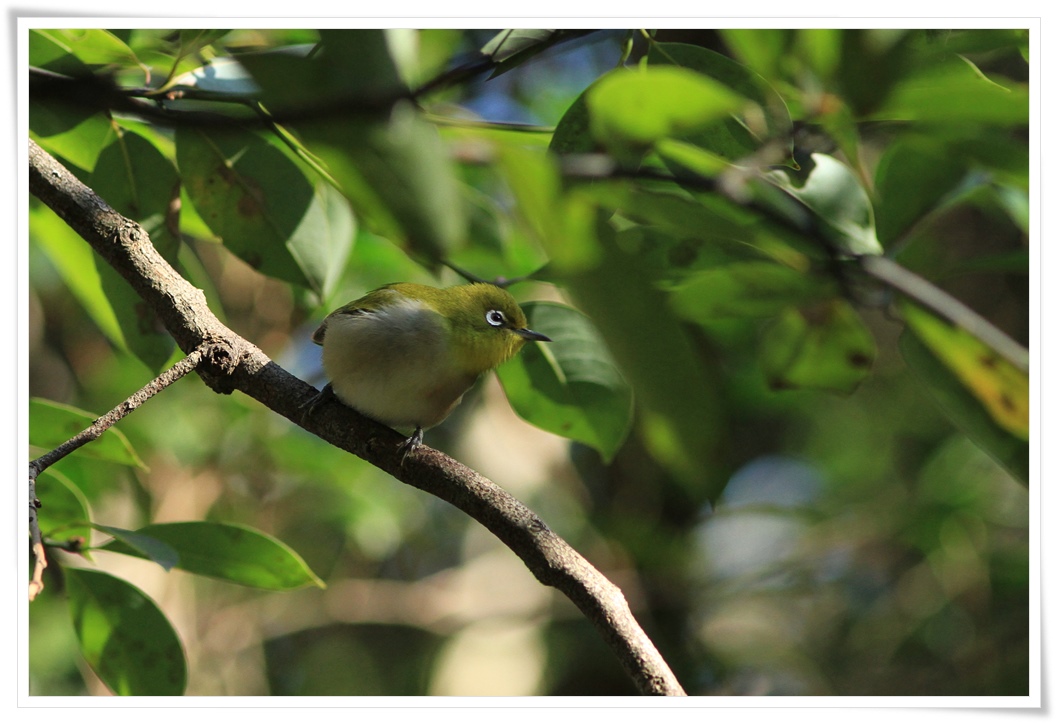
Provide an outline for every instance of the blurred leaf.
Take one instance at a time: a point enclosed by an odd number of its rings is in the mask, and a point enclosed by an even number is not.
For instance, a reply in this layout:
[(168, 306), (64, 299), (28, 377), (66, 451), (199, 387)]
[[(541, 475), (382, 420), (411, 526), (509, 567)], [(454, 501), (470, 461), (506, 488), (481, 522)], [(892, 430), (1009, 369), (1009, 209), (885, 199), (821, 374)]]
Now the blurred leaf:
[(885, 103), (870, 114), (870, 120), (918, 121), (927, 122), (976, 122), (1010, 126), (1024, 126), (1028, 123), (1029, 99), (1027, 87), (1023, 84), (1010, 83), (1005, 87), (996, 84), (978, 73), (971, 64), (960, 58), (952, 58), (944, 62), (909, 73), (898, 83)]
[(323, 30), (321, 49), (310, 56), (303, 47), (238, 56), (263, 90), (262, 99), (270, 111), (298, 110), (329, 103), (344, 104), (343, 112), (293, 124), (310, 152), (321, 160), (370, 231), (390, 239), (426, 263), (436, 266), (450, 251), (465, 242), (466, 220), (452, 164), (435, 128), (423, 120), (415, 108), (403, 98), (407, 92), (389, 49), (389, 33), (379, 30)]
[(839, 67), (845, 30), (836, 28), (806, 28), (794, 32), (795, 53), (818, 78), (824, 81), (827, 85), (831, 83)]
[(69, 45), (56, 36), (54, 31), (33, 28), (28, 31), (28, 64), (32, 67), (36, 67), (67, 75), (80, 76), (90, 73), (88, 66), (73, 54)]
[[(94, 423), (98, 416), (71, 406), (39, 398), (31, 398), (29, 413), (29, 434), (30, 444), (49, 450), (56, 448)], [(74, 454), (84, 455), (142, 469), (147, 469), (123, 433), (112, 426), (97, 439), (79, 448)]]
[(950, 420), (954, 424), (1019, 481), (1026, 486), (1029, 482), (1029, 443), (995, 422), (993, 417), (976, 396), (969, 392), (959, 378), (913, 333), (908, 330), (899, 339), (899, 348), (907, 364), (918, 376), (923, 385)]
[(413, 107), (401, 101), (385, 120), (356, 119), (306, 125), (302, 130), (307, 146), (322, 159), (359, 215), (373, 232), (388, 238), (425, 263), (435, 264), (466, 241), (466, 215), (452, 163), (435, 127), (423, 120)]
[(815, 213), (819, 222), (829, 237), (841, 250), (851, 254), (879, 254), (883, 250), (877, 238), (870, 199), (854, 174), (844, 164), (825, 154), (815, 153), (809, 156), (813, 163), (813, 168), (804, 167), (806, 178), (802, 178), (803, 173), (793, 173), (783, 169), (771, 172), (768, 176), (778, 186), (799, 200)]
[[(30, 31), (37, 36), (43, 36), (85, 65), (106, 65), (114, 63), (122, 63), (139, 64), (134, 54), (126, 44), (109, 31), (101, 29), (82, 28), (74, 29), (42, 29)], [(35, 55), (31, 53), (31, 64)]]
[(591, 134), (590, 119), (587, 97), (596, 84), (596, 82), (581, 93), (563, 114), (556, 127), (552, 136), (549, 147), (551, 151), (558, 154), (591, 153), (601, 149), (596, 138)]
[(603, 251), (594, 266), (562, 274), (567, 288), (602, 335), (641, 406), (641, 427), (649, 453), (681, 483), (684, 492), (693, 500), (715, 499), (725, 482), (724, 469), (725, 424), (717, 376), (712, 360), (693, 345), (662, 296), (643, 275), (637, 258), (620, 250), (610, 227), (600, 220), (596, 228), (597, 242)]
[(324, 293), (340, 272), (353, 242), (354, 228), (353, 217), (344, 202), (321, 180), (312, 183), (297, 162), (275, 146), (255, 135), (241, 132), (208, 131), (179, 128), (176, 133), (177, 158), (187, 191), (201, 217), (232, 252), (263, 273)]
[[(832, 34), (826, 33), (822, 36), (833, 41), (840, 51), (839, 60), (832, 65), (839, 94), (858, 117), (874, 111), (897, 91), (897, 86), (902, 80), (909, 61), (911, 45), (914, 35), (910, 30), (891, 28), (870, 28), (866, 29), (844, 29)], [(825, 53), (825, 62), (832, 63), (831, 53)], [(813, 57), (816, 62), (820, 57), (816, 52)], [(811, 41), (819, 40), (816, 35)]]
[(734, 161), (753, 154), (769, 139), (780, 138), (789, 156), (792, 150), (791, 135), (792, 122), (783, 99), (762, 77), (747, 67), (723, 55), (701, 47), (679, 43), (656, 43), (651, 45), (648, 57), (651, 68), (668, 64), (692, 70), (719, 82), (742, 97), (754, 102), (756, 106), (747, 106), (739, 116), (722, 118), (708, 127), (681, 137), (690, 143)]
[(187, 676), (185, 655), (179, 639), (169, 622), (153, 601), (138, 589), (124, 581), (101, 572), (83, 569), (65, 568), (70, 613), (83, 657), (109, 689), (118, 695), (180, 695), (184, 692)]
[(583, 233), (583, 228), (593, 225), (594, 208), (592, 202), (581, 194), (563, 193), (561, 177), (553, 159), (544, 154), (511, 146), (501, 149), (500, 164), (504, 179), (515, 197), (519, 214), (543, 245), (554, 265), (566, 269), (574, 269), (593, 264), (600, 251), (591, 233)]
[[(138, 532), (110, 526), (96, 524), (92, 527), (108, 534), (121, 543), (125, 549), (135, 550), (135, 555), (159, 564), (167, 572), (177, 565), (179, 561), (179, 553), (171, 546), (153, 537)], [(110, 551), (119, 551), (105, 545), (100, 548)]]
[(578, 312), (566, 306), (543, 302), (529, 302), (522, 305), (529, 322), (528, 327), (546, 333), (553, 341), (548, 345), (528, 343), (521, 353), (496, 370), (513, 409), (523, 418), (539, 428), (582, 443), (597, 450), (608, 464), (618, 450), (630, 429), (633, 407), (632, 392), (608, 352), (602, 339), (588, 319)]
[(48, 207), (41, 204), (31, 209), (31, 242), (41, 248), (58, 272), (63, 281), (103, 334), (118, 348), (127, 349), (123, 332), (103, 287), (96, 265), (96, 256), (88, 244)]
[(877, 353), (876, 344), (869, 330), (851, 305), (842, 299), (834, 299), (825, 303), (785, 310), (763, 336), (760, 349), (761, 363), (771, 389), (818, 389), (849, 394), (868, 376)]
[(65, 541), (77, 537), (88, 540), (91, 530), (87, 523), (91, 519), (88, 500), (80, 489), (65, 475), (52, 467), (38, 475), (36, 486), (36, 494), (41, 503), (38, 515), (42, 535), (49, 540)]
[[(179, 557), (175, 567), (192, 573), (212, 577), (247, 586), (273, 590), (290, 590), (312, 585), (325, 588), (324, 583), (311, 571), (297, 553), (280, 541), (259, 531), (240, 525), (209, 522), (179, 522), (148, 525), (136, 531), (139, 536), (154, 539), (174, 549)], [(148, 557), (142, 551), (120, 539), (116, 539), (99, 549), (140, 557)]]
[[(29, 99), (29, 124), (30, 136), (49, 152), (59, 156), (86, 171), (91, 171), (99, 152), (109, 136), (111, 126), (105, 114), (94, 109), (58, 102), (45, 102)], [(90, 69), (70, 53), (68, 48), (40, 30), (31, 29), (29, 33), (29, 62), (31, 66), (80, 77), (89, 74)]]
[(644, 147), (649, 147), (660, 139), (670, 137), (683, 138), (705, 129), (712, 123), (742, 108), (745, 99), (717, 81), (695, 72), (681, 68), (660, 65), (642, 70), (617, 70), (601, 78), (591, 89), (587, 98), (591, 133), (618, 157), (628, 158)]
[(778, 64), (785, 55), (793, 31), (778, 29), (763, 28), (741, 29), (727, 28), (719, 31), (724, 42), (743, 63), (765, 78), (774, 78), (778, 73)]
[(953, 152), (952, 149), (926, 137), (909, 137), (900, 139), (888, 147), (877, 166), (875, 184), (877, 233), (882, 244), (887, 245), (897, 240), (914, 223), (929, 211), (962, 180), (966, 171), (962, 154)]
[(800, 305), (834, 295), (838, 292), (835, 282), (767, 261), (746, 261), (726, 264), (693, 272), (674, 288), (671, 295), (672, 308), (684, 318), (693, 321), (708, 321), (716, 318), (763, 317), (775, 315), (791, 305)]
[[(1019, 370), (965, 330), (953, 327), (912, 304), (904, 303), (901, 308), (909, 328), (931, 353), (945, 365), (988, 412), (994, 422), (1009, 433), (1025, 441), (1029, 439), (1029, 379), (1027, 374)], [(959, 409), (965, 406), (962, 402), (957, 405)]]

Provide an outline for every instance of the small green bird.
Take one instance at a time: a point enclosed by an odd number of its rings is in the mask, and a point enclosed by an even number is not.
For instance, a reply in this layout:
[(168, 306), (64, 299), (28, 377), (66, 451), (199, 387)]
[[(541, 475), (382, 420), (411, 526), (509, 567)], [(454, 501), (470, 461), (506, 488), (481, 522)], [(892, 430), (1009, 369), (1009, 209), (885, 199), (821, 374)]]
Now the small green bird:
[(309, 412), (331, 394), (348, 406), (390, 427), (415, 430), (401, 445), (402, 460), (422, 443), (423, 431), (443, 421), (482, 374), (514, 356), (527, 341), (551, 341), (547, 336), (526, 328), (526, 316), (513, 297), (505, 290), (487, 283), (475, 283), (442, 289), (413, 283), (395, 283), (381, 287), (329, 314), (312, 336), (314, 342), (322, 346), (323, 367), (330, 381), (309, 404)]

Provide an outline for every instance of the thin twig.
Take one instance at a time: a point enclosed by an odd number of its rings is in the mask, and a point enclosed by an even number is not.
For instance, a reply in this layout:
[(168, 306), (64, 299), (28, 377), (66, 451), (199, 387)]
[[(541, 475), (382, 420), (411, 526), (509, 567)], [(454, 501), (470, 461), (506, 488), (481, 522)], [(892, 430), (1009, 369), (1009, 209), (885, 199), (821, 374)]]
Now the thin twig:
[(29, 525), (32, 549), (35, 559), (34, 573), (29, 585), (29, 600), (33, 601), (44, 588), (43, 576), (44, 570), (48, 565), (39, 524), (38, 510), (41, 504), (36, 494), (36, 481), (41, 472), (81, 447), (99, 438), (104, 432), (156, 394), (196, 368), (204, 356), (204, 345), (189, 354), (109, 412), (95, 420), (91, 425), (75, 436), (47, 453), (29, 463), (29, 506), (30, 514)]
[(1027, 372), (1029, 365), (1029, 351), (972, 309), (933, 284), (886, 257), (871, 255), (864, 255), (858, 258), (859, 265), (865, 273), (882, 282), (903, 295), (927, 308), (977, 338), (1022, 372)]
[(195, 369), (203, 357), (204, 347), (200, 347), (189, 354), (106, 414), (98, 418), (88, 427), (53, 450), (30, 462), (30, 476), (33, 480), (45, 469), (86, 444), (99, 438), (104, 432), (159, 392)]

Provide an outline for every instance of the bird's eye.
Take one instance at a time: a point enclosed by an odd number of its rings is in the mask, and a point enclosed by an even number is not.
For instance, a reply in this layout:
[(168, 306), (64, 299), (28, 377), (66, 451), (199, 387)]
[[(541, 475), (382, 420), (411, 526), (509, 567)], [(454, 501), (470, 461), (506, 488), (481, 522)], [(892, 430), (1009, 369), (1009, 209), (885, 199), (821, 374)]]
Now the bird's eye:
[(486, 320), (492, 327), (502, 327), (506, 321), (505, 316), (502, 311), (496, 310), (490, 310), (485, 315)]

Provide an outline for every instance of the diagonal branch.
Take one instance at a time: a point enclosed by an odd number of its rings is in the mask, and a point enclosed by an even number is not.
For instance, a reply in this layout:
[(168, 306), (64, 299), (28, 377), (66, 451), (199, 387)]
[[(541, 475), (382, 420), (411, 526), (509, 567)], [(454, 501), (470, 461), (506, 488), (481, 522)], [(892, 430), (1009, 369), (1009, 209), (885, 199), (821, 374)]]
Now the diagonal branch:
[(558, 589), (577, 605), (606, 641), (643, 694), (685, 695), (678, 681), (633, 616), (621, 591), (549, 528), (538, 516), (493, 482), (440, 452), (424, 447), (401, 465), (399, 434), (336, 402), (325, 404), (304, 420), (302, 405), (314, 397), (316, 390), (280, 367), (255, 346), (226, 327), (211, 312), (201, 291), (188, 284), (157, 252), (145, 231), (136, 223), (120, 215), (33, 141), (29, 141), (29, 189), (80, 234), (132, 287), (155, 310), (180, 347), (189, 354), (205, 344), (208, 350), (196, 369), (205, 382), (220, 394), (239, 390), (326, 441), (360, 457), (402, 481), (451, 503), (486, 527), (516, 553), (540, 582)]

